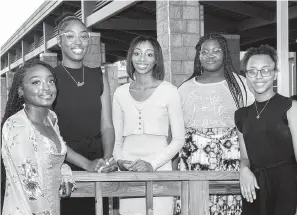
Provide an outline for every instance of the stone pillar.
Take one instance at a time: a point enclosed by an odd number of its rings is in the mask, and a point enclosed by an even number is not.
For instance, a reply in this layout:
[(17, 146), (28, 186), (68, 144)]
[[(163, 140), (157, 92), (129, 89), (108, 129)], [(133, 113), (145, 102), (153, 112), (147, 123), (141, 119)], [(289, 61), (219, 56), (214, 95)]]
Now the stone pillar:
[(222, 35), (227, 39), (228, 43), (228, 47), (230, 51), (231, 56), (233, 65), (237, 73), (240, 74), (241, 65), (240, 58), (240, 35)]
[(85, 65), (91, 68), (100, 67), (102, 62), (101, 48), (101, 44), (100, 33), (91, 32), (91, 35), (89, 43), (89, 47), (87, 52), (84, 58), (84, 65)]
[(40, 56), (40, 60), (45, 62), (49, 64), (54, 68), (58, 65), (57, 57), (57, 53), (41, 53)]
[(196, 51), (195, 47), (200, 38), (204, 33), (204, 17), (203, 6), (197, 1), (186, 0), (178, 1), (165, 0), (163, 1), (157, 1), (157, 38), (162, 48), (164, 58), (165, 72), (165, 79), (171, 82), (177, 87), (193, 73), (194, 61)]

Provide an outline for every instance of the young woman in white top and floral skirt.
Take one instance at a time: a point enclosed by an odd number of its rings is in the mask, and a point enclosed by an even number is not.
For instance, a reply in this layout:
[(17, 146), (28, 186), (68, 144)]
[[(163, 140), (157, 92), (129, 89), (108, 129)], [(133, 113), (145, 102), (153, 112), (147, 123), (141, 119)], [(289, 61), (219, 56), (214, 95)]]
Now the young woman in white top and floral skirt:
[[(213, 33), (205, 35), (201, 38), (196, 46), (196, 54), (194, 64), (194, 72), (192, 76), (178, 88), (181, 96), (186, 132), (185, 144), (180, 154), (179, 171), (198, 171), (202, 170), (211, 171), (239, 171), (240, 154), (238, 140), (235, 127), (234, 118), (234, 112), (240, 107), (245, 106), (253, 101), (253, 96), (249, 91), (244, 77), (236, 74), (232, 64), (231, 56), (227, 45), (227, 41), (225, 37), (217, 33)], [(237, 215), (241, 214), (241, 199), (240, 195), (210, 195), (209, 203), (210, 215), (224, 214)], [(180, 205), (178, 201), (176, 214), (180, 214)]]

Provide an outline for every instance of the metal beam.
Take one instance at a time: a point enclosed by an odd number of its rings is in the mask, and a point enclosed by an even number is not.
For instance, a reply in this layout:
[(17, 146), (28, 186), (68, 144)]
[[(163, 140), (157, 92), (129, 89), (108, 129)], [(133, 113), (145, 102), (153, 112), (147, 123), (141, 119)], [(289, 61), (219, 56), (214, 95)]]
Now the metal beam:
[(203, 4), (214, 6), (222, 9), (230, 11), (247, 16), (254, 18), (265, 20), (269, 20), (273, 18), (274, 15), (275, 14), (262, 8), (256, 7), (242, 2), (230, 1), (203, 1)]
[[(255, 18), (251, 18), (243, 21), (237, 24), (236, 27), (237, 30), (240, 31), (248, 30), (249, 29), (263, 26), (271, 24), (276, 23), (277, 19), (277, 17), (276, 13), (272, 16), (274, 17), (270, 20), (260, 20)], [(289, 8), (288, 19), (293, 19), (297, 18), (297, 6), (294, 6)]]
[(99, 24), (96, 28), (103, 29), (107, 29), (126, 30), (147, 30), (156, 31), (156, 21), (154, 20), (145, 20), (127, 19), (109, 19)]
[(112, 16), (118, 13), (135, 4), (139, 1), (135, 0), (131, 0), (127, 1), (119, 0), (114, 0), (114, 1), (97, 11), (86, 18), (86, 26), (89, 27), (90, 27), (96, 24), (96, 23), (100, 23)]

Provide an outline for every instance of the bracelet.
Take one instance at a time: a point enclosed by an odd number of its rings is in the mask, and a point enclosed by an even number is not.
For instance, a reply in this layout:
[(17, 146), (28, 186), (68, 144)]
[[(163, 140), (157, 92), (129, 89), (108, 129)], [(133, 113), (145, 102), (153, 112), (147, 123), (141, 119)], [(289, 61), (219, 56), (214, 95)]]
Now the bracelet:
[(106, 165), (109, 165), (110, 163), (111, 162), (115, 159), (112, 157), (109, 159), (104, 159)]

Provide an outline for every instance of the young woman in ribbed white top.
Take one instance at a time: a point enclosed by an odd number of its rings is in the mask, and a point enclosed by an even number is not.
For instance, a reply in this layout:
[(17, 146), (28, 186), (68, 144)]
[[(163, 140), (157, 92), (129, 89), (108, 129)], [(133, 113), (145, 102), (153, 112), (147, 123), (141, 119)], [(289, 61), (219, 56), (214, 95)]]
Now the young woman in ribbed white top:
[[(127, 70), (130, 77), (134, 81), (118, 88), (114, 94), (113, 103), (113, 120), (115, 131), (115, 143), (113, 155), (122, 171), (148, 171), (172, 170), (171, 159), (179, 152), (183, 145), (184, 139), (184, 127), (182, 111), (179, 95), (176, 87), (168, 82), (164, 81), (164, 68), (161, 48), (156, 39), (149, 37), (138, 37), (133, 40), (129, 49), (127, 59)], [(141, 198), (120, 199), (120, 215), (135, 215), (146, 214), (145, 199)], [(173, 211), (173, 197), (154, 197), (154, 215), (172, 215)], [(168, 145), (167, 140), (169, 125), (172, 133), (172, 140)]]

